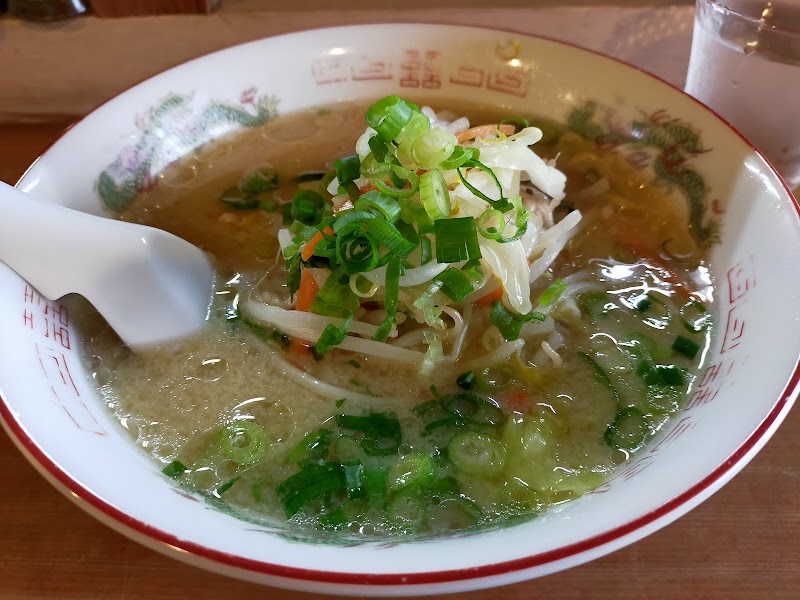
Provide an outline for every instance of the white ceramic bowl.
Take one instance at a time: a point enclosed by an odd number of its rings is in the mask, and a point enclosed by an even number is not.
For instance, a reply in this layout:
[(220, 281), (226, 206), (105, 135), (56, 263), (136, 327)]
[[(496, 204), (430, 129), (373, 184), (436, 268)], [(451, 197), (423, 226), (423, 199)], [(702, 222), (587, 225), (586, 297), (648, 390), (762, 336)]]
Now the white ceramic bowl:
[(720, 488), (756, 454), (784, 418), (796, 396), (800, 350), (800, 280), (794, 273), (800, 253), (800, 228), (794, 199), (762, 157), (735, 131), (697, 102), (650, 75), (595, 54), (555, 42), (495, 31), (460, 27), (413, 25), (377, 25), (309, 31), (250, 43), (195, 60), (142, 83), (96, 110), (62, 137), (29, 170), (18, 185), (33, 195), (102, 215), (101, 194), (109, 204), (125, 201), (136, 187), (149, 185), (160, 168), (204, 142), (238, 127), (257, 126), (274, 113), (358, 98), (371, 99), (392, 93), (435, 98), (439, 106), (455, 100), (493, 104), (515, 112), (535, 113), (563, 121), (571, 114), (590, 118), (602, 144), (627, 139), (617, 150), (685, 196), (696, 239), (712, 241), (711, 260), (717, 286), (718, 325), (711, 355), (687, 406), (653, 444), (597, 491), (521, 526), (426, 542), (336, 546), (298, 541), (236, 519), (174, 489), (105, 411), (79, 361), (80, 345), (63, 305), (45, 300), (5, 266), (0, 265), (0, 414), (5, 429), (34, 466), (68, 497), (111, 527), (165, 554), (225, 574), (288, 588), (349, 594), (402, 595), (458, 591), (516, 582), (580, 564), (637, 540), (684, 514)]

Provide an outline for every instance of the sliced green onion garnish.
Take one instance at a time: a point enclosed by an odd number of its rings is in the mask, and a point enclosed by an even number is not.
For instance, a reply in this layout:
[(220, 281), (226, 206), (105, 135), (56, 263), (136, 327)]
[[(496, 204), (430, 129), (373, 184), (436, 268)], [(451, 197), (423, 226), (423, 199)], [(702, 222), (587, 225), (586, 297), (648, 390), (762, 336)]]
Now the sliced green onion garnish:
[(503, 419), (503, 412), (497, 405), (488, 400), (472, 394), (465, 394), (448, 394), (440, 399), (441, 406), (447, 411), (460, 419), (483, 425), (497, 425), (501, 423)]
[(586, 361), (591, 366), (594, 373), (595, 380), (606, 386), (612, 393), (618, 405), (621, 403), (621, 396), (609, 377), (594, 357), (584, 352), (578, 352), (578, 355)]
[(499, 301), (495, 301), (490, 312), (490, 320), (498, 329), (503, 337), (509, 341), (514, 340), (518, 338), (522, 327), (525, 323), (532, 320), (543, 321), (546, 319), (546, 315), (537, 311), (532, 311), (524, 315), (519, 315), (510, 311)]
[(474, 217), (461, 217), (463, 218), (439, 219), (434, 221), (434, 230), (436, 241), (436, 258), (439, 263), (450, 263), (482, 258), (475, 221)]
[[(380, 242), (372, 235), (362, 231), (362, 223), (353, 222), (337, 232), (336, 241), (336, 247), (338, 264), (343, 268), (345, 273), (349, 275), (370, 271), (377, 267), (380, 259), (379, 250)], [(378, 222), (389, 227), (393, 226), (380, 219), (371, 219), (367, 223)], [(383, 229), (382, 225), (378, 225), (377, 229)]]
[(335, 161), (333, 165), (336, 172), (339, 185), (344, 185), (351, 182), (360, 177), (360, 161), (358, 155), (351, 155)]
[(328, 429), (319, 429), (308, 433), (302, 439), (292, 450), (287, 457), (286, 462), (292, 464), (309, 459), (323, 459), (327, 456), (334, 432)]
[(219, 196), (219, 200), (224, 204), (229, 207), (236, 210), (250, 210), (258, 207), (259, 203), (259, 199), (256, 195), (248, 194), (237, 187), (233, 187), (226, 190)]
[(349, 498), (353, 499), (365, 496), (367, 493), (363, 464), (358, 460), (342, 462), (344, 476)]
[(387, 96), (376, 102), (367, 109), (365, 117), (368, 125), (376, 130), (380, 138), (386, 142), (391, 141), (396, 138), (403, 128), (409, 121), (414, 113), (414, 108), (408, 103), (397, 96)]
[(672, 349), (692, 359), (696, 356), (702, 346), (694, 341), (681, 335), (678, 335), (672, 345)]
[(429, 130), (415, 140), (411, 148), (411, 159), (419, 168), (426, 169), (434, 169), (450, 157), (457, 144), (457, 139), (450, 131), (437, 127)]
[(241, 465), (251, 465), (262, 461), (266, 456), (271, 444), (268, 436), (262, 427), (251, 421), (235, 421), (221, 430), (216, 440), (216, 445), (226, 458)]
[(448, 188), (442, 173), (437, 169), (425, 172), (421, 177), (419, 187), (420, 201), (426, 212), (432, 220), (442, 219), (450, 217), (451, 205)]
[(384, 305), (387, 315), (379, 327), (374, 337), (375, 341), (385, 342), (396, 323), (397, 305), (399, 293), (400, 261), (395, 259), (391, 261), (387, 264), (386, 276)]
[(448, 445), (448, 455), (453, 464), (460, 470), (472, 475), (484, 477), (492, 477), (501, 473), (505, 464), (507, 453), (506, 449), (502, 442), (482, 433), (468, 431), (455, 435)]
[(315, 345), (316, 350), (320, 354), (324, 354), (328, 352), (338, 345), (342, 343), (346, 337), (347, 331), (352, 324), (355, 314), (351, 314), (339, 328), (332, 324), (328, 324), (320, 336)]
[(697, 333), (706, 329), (711, 325), (712, 319), (711, 315), (707, 308), (701, 303), (697, 301), (690, 301), (682, 306), (680, 310), (680, 314), (684, 325), (690, 332)]
[(387, 143), (378, 136), (369, 137), (368, 144), (370, 149), (375, 160), (379, 163), (384, 163), (388, 149)]
[(301, 255), (298, 253), (291, 258), (286, 260), (287, 274), (287, 287), (292, 298), (293, 298), (295, 293), (299, 288), (301, 276)]
[(393, 491), (412, 486), (419, 488), (425, 488), (430, 486), (434, 481), (436, 477), (436, 469), (432, 458), (427, 454), (420, 452), (414, 452), (398, 459), (396, 463), (390, 468), (387, 478), (387, 485), (388, 489)]
[(515, 128), (517, 133), (526, 128), (530, 126), (528, 120), (524, 118), (518, 117), (512, 117), (500, 121), (499, 125), (508, 124), (512, 124)]
[(539, 303), (543, 306), (550, 306), (556, 303), (565, 290), (567, 285), (562, 279), (558, 279), (549, 286), (539, 297)]
[(271, 167), (263, 167), (254, 170), (244, 177), (240, 182), (238, 187), (244, 193), (248, 195), (257, 195), (266, 192), (275, 191), (278, 187), (278, 175), (276, 170)]
[(465, 187), (477, 197), (487, 202), (494, 208), (503, 213), (513, 209), (513, 205), (508, 199), (503, 196), (503, 189), (492, 169), (475, 159), (470, 166), (479, 168), (491, 176), (495, 182), (500, 193), (500, 198), (497, 200), (493, 200), (470, 183), (462, 173), (460, 167), (457, 171), (458, 175)]
[(416, 244), (408, 240), (399, 232), (397, 228), (390, 223), (382, 219), (374, 219), (366, 222), (366, 233), (373, 237), (376, 244), (386, 246), (392, 254), (398, 256), (403, 257), (407, 256), (416, 248)]
[(347, 415), (339, 415), (336, 422), (340, 428), (363, 432), (361, 442), (362, 448), (366, 454), (373, 456), (389, 455), (397, 453), (402, 440), (401, 428), (398, 419), (385, 413), (371, 413), (363, 416)]
[(479, 149), (472, 147), (465, 148), (457, 145), (448, 159), (443, 162), (439, 167), (441, 170), (445, 171), (455, 169), (470, 164), (479, 159)]
[(376, 190), (372, 190), (362, 195), (354, 204), (356, 211), (371, 211), (378, 216), (382, 216), (391, 223), (395, 223), (400, 218), (401, 208), (396, 199), (386, 195)]
[(326, 171), (308, 171), (297, 174), (293, 179), (293, 182), (297, 184), (323, 180), (326, 177), (327, 173)]
[(468, 296), (474, 292), (474, 288), (472, 282), (461, 270), (451, 267), (434, 277), (443, 284), (442, 291), (452, 300), (457, 303), (464, 301)]
[(499, 240), (502, 236), (506, 223), (503, 214), (499, 211), (493, 208), (489, 208), (477, 218), (477, 223), (478, 231), (484, 238), (495, 240)]
[(346, 226), (356, 221), (360, 221), (377, 218), (374, 213), (365, 211), (351, 209), (351, 210), (342, 211), (336, 215), (336, 217), (332, 224), (332, 228), (336, 234), (337, 233)]
[(400, 198), (404, 198), (412, 196), (417, 192), (419, 185), (419, 176), (414, 172), (397, 165), (392, 165), (389, 173), (404, 179), (402, 180), (407, 183), (407, 187), (400, 187), (400, 183), (394, 182), (397, 188), (391, 188), (379, 179), (372, 179), (373, 184), (386, 194), (393, 197)]
[(168, 477), (172, 478), (176, 478), (182, 476), (188, 469), (182, 462), (178, 460), (174, 460), (162, 469), (162, 473)]
[(218, 487), (215, 491), (216, 491), (217, 496), (220, 496), (229, 490), (235, 483), (241, 479), (241, 476), (236, 476), (222, 485)]
[(604, 439), (610, 447), (622, 450), (631, 451), (636, 450), (644, 441), (645, 437), (649, 431), (647, 420), (641, 411), (634, 407), (628, 407), (617, 414), (614, 420), (607, 429), (604, 435)]
[(332, 493), (345, 490), (346, 485), (342, 467), (336, 463), (326, 463), (321, 465), (313, 464), (308, 465), (282, 482), (276, 490), (281, 501), (287, 518), (291, 518), (305, 506), (308, 502)]
[(683, 385), (685, 381), (682, 371), (676, 365), (653, 365), (645, 360), (640, 363), (636, 369), (636, 373), (641, 376), (647, 385), (664, 386), (678, 386)]
[(322, 218), (323, 209), (325, 202), (322, 196), (318, 193), (311, 190), (301, 190), (294, 195), (291, 201), (291, 217), (295, 220), (307, 225), (313, 225), (319, 223)]
[(463, 373), (457, 377), (456, 382), (459, 387), (465, 390), (469, 390), (474, 386), (476, 377), (474, 371), (470, 371)]

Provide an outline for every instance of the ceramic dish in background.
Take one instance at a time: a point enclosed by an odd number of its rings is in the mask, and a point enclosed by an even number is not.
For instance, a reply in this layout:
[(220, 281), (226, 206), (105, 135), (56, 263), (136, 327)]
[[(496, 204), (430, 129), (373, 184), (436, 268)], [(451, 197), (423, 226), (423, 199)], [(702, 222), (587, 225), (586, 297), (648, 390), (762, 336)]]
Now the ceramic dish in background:
[(800, 283), (792, 272), (800, 253), (800, 223), (793, 196), (750, 144), (702, 105), (652, 76), (599, 55), (551, 41), (484, 29), (428, 25), (371, 25), (302, 32), (243, 45), (195, 60), (140, 84), (96, 110), (65, 134), (26, 174), (18, 185), (33, 195), (99, 215), (124, 206), (138, 190), (158, 183), (160, 169), (202, 144), (237, 129), (258, 127), (277, 114), (348, 100), (370, 100), (393, 93), (446, 105), (450, 102), (482, 104), (567, 122), (601, 144), (613, 144), (646, 174), (685, 198), (689, 225), (696, 240), (708, 246), (717, 288), (717, 334), (699, 382), (683, 410), (636, 461), (622, 466), (597, 490), (527, 523), (484, 533), (407, 543), (344, 545), (321, 544), (235, 519), (174, 488), (105, 410), (80, 359), (80, 344), (65, 306), (45, 300), (10, 270), (0, 265), (0, 415), (7, 432), (34, 466), (63, 493), (108, 525), (160, 552), (210, 570), (266, 584), (310, 591), (356, 595), (408, 595), (463, 591), (529, 579), (585, 562), (642, 538), (690, 510), (722, 486), (754, 456), (782, 421), (796, 396), (800, 350)]

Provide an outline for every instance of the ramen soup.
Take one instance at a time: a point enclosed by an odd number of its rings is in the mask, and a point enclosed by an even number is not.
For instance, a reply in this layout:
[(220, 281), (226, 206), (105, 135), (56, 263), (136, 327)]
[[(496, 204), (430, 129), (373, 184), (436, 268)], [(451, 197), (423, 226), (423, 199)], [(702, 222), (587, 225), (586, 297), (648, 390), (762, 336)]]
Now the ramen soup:
[(361, 539), (438, 535), (520, 521), (594, 490), (617, 467), (648, 444), (685, 402), (710, 341), (711, 279), (688, 229), (686, 201), (648, 183), (652, 178), (619, 155), (552, 123), (500, 120), (491, 111), (466, 108), (471, 121), (388, 97), (365, 110), (349, 104), (280, 117), (264, 126), (198, 149), (195, 155), (166, 169), (120, 218), (169, 230), (210, 252), (217, 259), (218, 285), (207, 330), (179, 346), (133, 355), (111, 332), (86, 317), (87, 356), (109, 409), (173, 482), (244, 518), (294, 531)]

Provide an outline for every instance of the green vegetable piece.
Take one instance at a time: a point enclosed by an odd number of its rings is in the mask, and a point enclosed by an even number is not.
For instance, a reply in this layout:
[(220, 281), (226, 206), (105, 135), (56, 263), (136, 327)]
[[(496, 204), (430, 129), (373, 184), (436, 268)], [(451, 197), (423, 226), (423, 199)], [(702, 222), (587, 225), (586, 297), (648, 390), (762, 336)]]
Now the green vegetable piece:
[(222, 453), (225, 458), (244, 466), (256, 464), (264, 460), (272, 443), (263, 428), (254, 422), (250, 421), (239, 420), (231, 423), (221, 430), (216, 439), (216, 445)]
[(286, 461), (289, 464), (294, 464), (306, 459), (324, 459), (327, 455), (332, 439), (333, 433), (331, 430), (323, 428), (307, 433), (288, 455)]
[(519, 315), (510, 311), (499, 301), (495, 301), (490, 312), (490, 321), (497, 327), (504, 339), (509, 341), (517, 339), (520, 334), (522, 326), (527, 322), (532, 320), (543, 321), (546, 319), (546, 315), (537, 311), (532, 311), (524, 315)]
[(224, 204), (229, 207), (236, 210), (249, 210), (257, 208), (259, 205), (259, 199), (257, 196), (248, 194), (244, 192), (237, 187), (233, 187), (226, 190), (219, 196), (219, 200)]
[(176, 478), (181, 476), (188, 471), (187, 467), (179, 460), (174, 460), (162, 469), (162, 473), (168, 477), (172, 478)]
[(467, 431), (454, 436), (448, 445), (448, 455), (453, 464), (459, 469), (469, 474), (484, 477), (493, 477), (499, 475), (502, 471), (506, 462), (507, 450), (503, 443), (485, 434), (472, 431)]
[(710, 313), (706, 307), (701, 303), (697, 301), (690, 301), (681, 307), (680, 314), (684, 327), (689, 331), (693, 333), (698, 333), (709, 328), (712, 323), (712, 318)]
[(474, 288), (472, 283), (468, 277), (460, 270), (449, 266), (449, 268), (435, 276), (434, 280), (442, 283), (442, 291), (452, 300), (457, 303), (463, 302), (468, 296), (474, 292)]
[(431, 220), (445, 219), (450, 216), (451, 204), (447, 184), (442, 174), (437, 168), (426, 172), (421, 176), (419, 185), (420, 201), (427, 214)]
[(465, 390), (470, 390), (474, 386), (476, 378), (474, 371), (469, 371), (459, 375), (456, 381), (457, 385), (461, 388)]
[(366, 468), (364, 472), (364, 480), (367, 496), (371, 506), (382, 509), (385, 505), (385, 501), (387, 486), (388, 469), (383, 466), (378, 468)]
[(368, 125), (377, 131), (379, 138), (385, 142), (391, 142), (399, 135), (403, 128), (411, 119), (415, 111), (412, 105), (397, 96), (387, 96), (376, 102), (367, 109), (365, 117)]
[(318, 193), (311, 190), (301, 190), (294, 195), (290, 203), (290, 213), (293, 220), (309, 226), (317, 224), (322, 220), (323, 209), (325, 205), (325, 199)]
[(279, 181), (277, 171), (271, 167), (262, 167), (254, 170), (244, 177), (240, 182), (238, 187), (245, 195), (256, 195), (265, 192), (275, 191), (279, 187), (278, 183)]
[(700, 345), (692, 340), (681, 335), (678, 335), (672, 345), (672, 349), (679, 353), (683, 354), (691, 359), (695, 358), (701, 347)]
[(378, 456), (396, 454), (402, 442), (401, 428), (398, 419), (385, 413), (370, 413), (366, 415), (360, 416), (342, 414), (337, 417), (337, 423), (340, 428), (363, 432), (361, 447), (367, 455)]
[(503, 419), (503, 412), (497, 405), (486, 399), (470, 394), (449, 394), (442, 397), (440, 401), (442, 407), (447, 411), (460, 419), (466, 420), (474, 423), (486, 425), (499, 425)]
[(644, 442), (645, 437), (649, 432), (649, 428), (647, 420), (641, 411), (634, 407), (629, 407), (617, 413), (614, 420), (607, 429), (604, 435), (604, 440), (610, 447), (627, 451), (633, 451), (639, 448)]
[(544, 306), (550, 306), (557, 302), (560, 297), (566, 289), (567, 285), (562, 279), (557, 279), (539, 296), (539, 303)]
[(394, 491), (410, 486), (415, 486), (422, 489), (430, 487), (436, 479), (436, 469), (432, 458), (428, 455), (421, 452), (414, 452), (400, 458), (393, 464), (388, 473), (387, 480), (387, 486), (389, 490)]
[(335, 161), (333, 165), (336, 171), (339, 184), (344, 185), (351, 182), (360, 177), (360, 161), (358, 155), (354, 154)]
[(346, 486), (348, 491), (348, 497), (351, 499), (359, 498), (365, 496), (367, 492), (363, 465), (359, 459), (342, 463)]
[(309, 502), (326, 495), (345, 490), (346, 484), (342, 467), (337, 463), (312, 464), (305, 465), (302, 469), (279, 484), (276, 491), (282, 503), (286, 517), (290, 518), (298, 512)]
[(392, 528), (402, 533), (409, 534), (414, 533), (420, 530), (425, 521), (426, 517), (427, 502), (423, 496), (419, 491), (412, 489), (404, 489), (398, 493), (392, 498), (387, 507), (387, 518), (389, 523)]
[(621, 397), (618, 391), (607, 374), (595, 359), (595, 358), (584, 352), (578, 352), (578, 355), (591, 365), (596, 380), (606, 386), (612, 393), (619, 406), (621, 401)]
[(241, 479), (241, 476), (237, 476), (222, 485), (216, 489), (216, 496), (220, 496), (232, 488), (235, 483)]
[(438, 219), (434, 221), (434, 232), (436, 240), (436, 258), (439, 263), (450, 263), (482, 258), (475, 221), (474, 217), (462, 217), (464, 218)]
[(390, 223), (396, 223), (401, 214), (401, 207), (397, 200), (377, 190), (372, 190), (358, 197), (354, 205), (356, 211), (369, 211), (379, 217), (382, 217)]
[(589, 292), (579, 296), (579, 302), (586, 312), (593, 317), (598, 317), (606, 315), (611, 310), (615, 309), (616, 305), (611, 300), (609, 295), (605, 292)]

